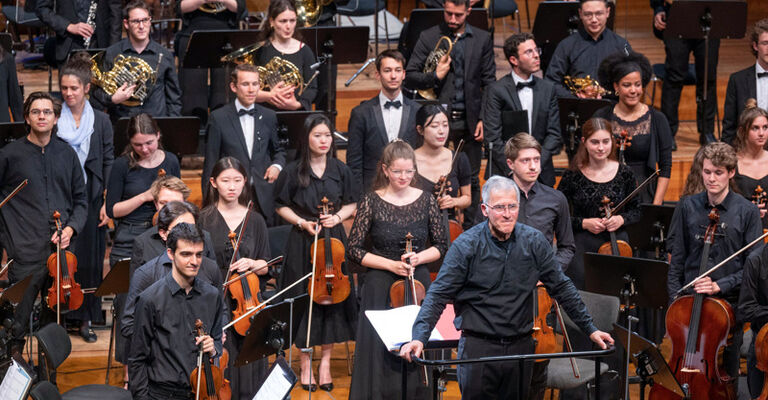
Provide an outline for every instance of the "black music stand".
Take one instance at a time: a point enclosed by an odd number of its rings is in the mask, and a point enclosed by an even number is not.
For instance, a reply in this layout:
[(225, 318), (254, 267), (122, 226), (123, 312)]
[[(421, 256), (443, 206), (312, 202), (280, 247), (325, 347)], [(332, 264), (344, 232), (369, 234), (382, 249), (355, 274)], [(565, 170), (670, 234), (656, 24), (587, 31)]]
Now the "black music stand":
[[(412, 52), (415, 47), (422, 32), (434, 26), (444, 22), (444, 9), (428, 9), (414, 8), (411, 12), (407, 25), (400, 34), (406, 36), (399, 41), (399, 50), (408, 61)], [(488, 19), (488, 10), (484, 8), (472, 8), (470, 13), (465, 22), (478, 28), (485, 30), (489, 30)]]
[(193, 31), (189, 39), (188, 45), (184, 54), (180, 59), (181, 60), (179, 68), (217, 68), (222, 66), (221, 57), (231, 52), (254, 43), (260, 31), (258, 30), (211, 30), (209, 31)]
[[(200, 128), (200, 119), (197, 117), (155, 117), (154, 119), (157, 123), (162, 136), (161, 141), (166, 150), (176, 155), (180, 161), (183, 155), (193, 155), (198, 153), (198, 143)], [(114, 124), (114, 145), (115, 157), (119, 157), (122, 153), (125, 147), (129, 145), (126, 132), (130, 118), (121, 118)]]
[(308, 308), (309, 297), (306, 293), (273, 305), (267, 306), (250, 317), (251, 323), (241, 349), (235, 362), (235, 366), (239, 367), (274, 354), (284, 356), (284, 350), (291, 348), (305, 310)]
[(20, 303), (26, 290), (29, 285), (31, 281), (32, 275), (29, 275), (20, 281), (10, 286), (0, 293), (0, 302), (10, 302), (16, 304)]
[[(258, 388), (257, 393), (253, 399), (269, 398), (276, 400), (290, 399), (290, 392), (298, 380), (298, 378), (283, 357), (277, 356), (269, 370), (264, 381), (260, 383)], [(285, 389), (283, 387), (286, 381), (291, 386)], [(281, 387), (278, 394), (277, 388), (272, 385)], [(265, 396), (269, 393), (270, 397)], [(264, 394), (261, 393), (264, 389)]]
[(28, 133), (24, 122), (7, 122), (3, 123), (0, 123), (0, 148), (1, 148), (10, 143), (27, 135)]
[[(109, 272), (97, 289), (94, 292), (94, 296), (99, 297), (105, 296), (111, 294), (115, 295), (129, 292), (130, 277), (129, 276), (131, 258), (125, 258), (120, 260), (112, 266)], [(116, 321), (115, 323), (116, 314), (116, 310), (113, 303), (112, 310), (112, 322), (110, 330), (110, 339), (108, 351), (108, 357), (106, 373), (105, 384), (109, 385), (109, 381), (115, 337)]]
[(567, 156), (570, 161), (573, 157), (580, 144), (582, 135), (581, 130), (582, 125), (598, 110), (612, 104), (608, 100), (598, 99), (592, 99), (570, 98), (560, 97), (558, 99), (560, 126)]
[(639, 222), (627, 226), (626, 231), (629, 236), (629, 241), (636, 250), (655, 253), (656, 259), (661, 260), (666, 259), (666, 247), (665, 245), (675, 207), (667, 205), (655, 205), (645, 203), (641, 205), (642, 217)]

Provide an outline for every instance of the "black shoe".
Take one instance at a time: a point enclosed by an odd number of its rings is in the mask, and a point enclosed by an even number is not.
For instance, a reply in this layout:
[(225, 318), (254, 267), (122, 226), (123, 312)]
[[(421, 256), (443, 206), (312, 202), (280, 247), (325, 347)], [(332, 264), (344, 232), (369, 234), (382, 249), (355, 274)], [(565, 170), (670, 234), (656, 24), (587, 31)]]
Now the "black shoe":
[(82, 327), (79, 331), (79, 335), (83, 338), (85, 342), (89, 343), (93, 343), (97, 341), (98, 338), (92, 328), (88, 327)]
[(677, 151), (678, 148), (677, 143), (675, 138), (673, 138), (673, 141), (671, 151)]
[(317, 385), (315, 384), (301, 384), (302, 389), (306, 391), (310, 391), (313, 392), (317, 391)]
[(324, 384), (320, 384), (319, 387), (319, 389), (324, 390), (322, 391), (330, 392), (333, 390), (334, 386), (332, 382), (330, 383)]

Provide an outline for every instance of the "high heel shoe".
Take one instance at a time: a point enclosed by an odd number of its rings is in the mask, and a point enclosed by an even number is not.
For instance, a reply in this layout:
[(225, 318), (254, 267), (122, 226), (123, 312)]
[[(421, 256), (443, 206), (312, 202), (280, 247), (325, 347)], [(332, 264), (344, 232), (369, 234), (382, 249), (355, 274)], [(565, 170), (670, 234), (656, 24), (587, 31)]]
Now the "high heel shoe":
[(324, 390), (322, 391), (330, 392), (333, 390), (334, 386), (332, 382), (325, 384), (321, 384), (319, 385), (319, 389)]
[(303, 384), (302, 382), (301, 386), (303, 390), (308, 391), (314, 392), (317, 391), (317, 385), (315, 384)]

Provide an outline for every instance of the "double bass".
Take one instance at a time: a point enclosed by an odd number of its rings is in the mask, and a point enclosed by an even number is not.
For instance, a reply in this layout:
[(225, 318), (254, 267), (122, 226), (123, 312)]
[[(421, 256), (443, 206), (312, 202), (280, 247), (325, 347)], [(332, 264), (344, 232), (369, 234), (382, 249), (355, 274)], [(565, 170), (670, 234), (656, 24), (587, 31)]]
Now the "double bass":
[[(339, 239), (331, 237), (329, 229), (323, 229), (323, 238), (318, 239), (311, 247), (311, 259), (316, 261), (321, 259), (321, 263), (314, 262), (314, 278), (309, 282), (308, 293), (312, 294), (314, 302), (323, 305), (337, 304), (346, 300), (350, 293), (350, 283), (348, 277), (342, 273), (341, 266), (345, 260), (345, 247)], [(319, 207), (322, 215), (331, 215), (333, 204), (324, 196)]]
[[(223, 367), (212, 365), (211, 359), (204, 354), (202, 348), (202, 343), (198, 355), (197, 366), (190, 375), (190, 384), (195, 395), (195, 400), (229, 400), (231, 397), (231, 389), (229, 385), (229, 380), (224, 378), (224, 372), (228, 364), (229, 358), (228, 352), (224, 348), (218, 364)], [(195, 331), (197, 336), (202, 336), (206, 335), (202, 321), (198, 318), (195, 322)]]
[[(390, 307), (395, 308), (410, 305), (419, 305), (424, 298), (426, 292), (423, 284), (414, 278), (413, 269), (411, 269), (408, 275), (392, 284), (389, 291), (390, 303)], [(405, 238), (405, 254), (413, 252), (413, 246), (412, 244), (413, 236), (409, 231)]]
[[(696, 293), (679, 297), (669, 307), (666, 317), (666, 327), (673, 346), (672, 354), (668, 363), (680, 385), (687, 389), (691, 399), (726, 400), (733, 400), (737, 399), (732, 382), (735, 377), (730, 377), (724, 369), (721, 351), (729, 344), (735, 323), (734, 311), (726, 300)], [(714, 207), (709, 214), (710, 221), (703, 237), (704, 244), (702, 251), (699, 272), (703, 274), (707, 271), (710, 248), (713, 243), (719, 223), (719, 211)], [(681, 399), (678, 395), (659, 385), (654, 385), (650, 392), (649, 400)]]
[(62, 303), (66, 310), (74, 310), (79, 309), (83, 302), (84, 296), (82, 288), (74, 279), (74, 274), (77, 269), (77, 258), (72, 252), (62, 249), (61, 244), (61, 239), (63, 230), (60, 218), (61, 216), (58, 211), (54, 211), (53, 216), (59, 240), (56, 247), (56, 252), (50, 255), (47, 260), (47, 267), (50, 275), (54, 280), (53, 285), (48, 289), (47, 302), (49, 307), (57, 312), (57, 324), (60, 323), (61, 309)]
[[(259, 280), (256, 274), (241, 274), (229, 271), (225, 282), (234, 281), (233, 283), (225, 286), (225, 293), (227, 290), (237, 306), (232, 309), (233, 321), (239, 317), (260, 304), (258, 294), (260, 290), (259, 285)], [(230, 266), (237, 260), (238, 251), (242, 240), (243, 234), (247, 225), (250, 213), (250, 203), (249, 203), (247, 212), (240, 229), (240, 233), (235, 241), (235, 233), (230, 231), (229, 239), (233, 249), (233, 253)], [(250, 326), (250, 319), (243, 319), (234, 325), (235, 332), (245, 337)]]

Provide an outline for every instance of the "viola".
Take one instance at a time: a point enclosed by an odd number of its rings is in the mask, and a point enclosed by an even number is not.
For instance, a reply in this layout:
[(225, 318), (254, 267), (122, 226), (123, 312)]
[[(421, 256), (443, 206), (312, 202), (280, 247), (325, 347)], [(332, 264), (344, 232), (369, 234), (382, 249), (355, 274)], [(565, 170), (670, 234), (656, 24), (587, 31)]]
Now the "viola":
[[(331, 237), (329, 229), (323, 229), (323, 238), (317, 239), (311, 249), (311, 257), (314, 261), (314, 278), (309, 282), (308, 291), (316, 303), (323, 305), (337, 304), (347, 299), (350, 293), (350, 285), (349, 278), (342, 272), (341, 267), (345, 260), (345, 247), (339, 239)], [(329, 215), (333, 214), (332, 203), (324, 196), (319, 207), (321, 215)], [(316, 260), (322, 260), (318, 264)]]
[[(535, 343), (535, 354), (541, 354), (554, 353), (558, 351), (553, 328), (547, 323), (546, 318), (553, 306), (553, 299), (549, 296), (545, 287), (541, 285), (537, 285), (533, 292), (534, 301), (533, 302), (533, 331), (532, 335)], [(539, 361), (546, 361), (544, 360), (536, 360)]]
[[(82, 305), (84, 295), (80, 285), (74, 280), (74, 274), (77, 269), (77, 257), (72, 253), (61, 248), (61, 240), (59, 240), (56, 247), (56, 252), (50, 255), (47, 260), (47, 267), (50, 275), (54, 280), (53, 285), (49, 288), (47, 298), (48, 306), (57, 313), (57, 323), (60, 323), (61, 306), (64, 306), (65, 310), (76, 310)], [(58, 237), (62, 238), (62, 226), (60, 218), (61, 216), (58, 211), (54, 211), (53, 216), (55, 223)]]
[(614, 135), (617, 140), (618, 153), (619, 163), (626, 165), (625, 156), (624, 158), (624, 153), (627, 148), (631, 146), (632, 137), (628, 133), (626, 130), (622, 130), (620, 134)]
[[(687, 387), (691, 399), (732, 400), (737, 399), (732, 382), (735, 377), (730, 377), (724, 369), (720, 352), (728, 343), (735, 324), (734, 311), (725, 300), (696, 293), (679, 297), (669, 306), (666, 317), (666, 327), (673, 346), (672, 354), (668, 363), (679, 383)], [(710, 221), (703, 237), (704, 242), (700, 264), (700, 273), (704, 273), (707, 269), (709, 254), (719, 223), (719, 212), (714, 207), (709, 214)], [(678, 395), (658, 385), (653, 385), (650, 394), (649, 400), (680, 399)]]
[[(411, 270), (407, 276), (403, 279), (398, 280), (391, 285), (389, 293), (390, 301), (390, 307), (395, 308), (410, 305), (419, 305), (424, 298), (426, 292), (422, 283), (415, 279)], [(413, 236), (409, 231), (405, 238), (405, 253), (409, 253), (413, 251), (413, 246), (412, 244)]]
[[(229, 271), (225, 282), (234, 281), (233, 283), (225, 287), (225, 292), (228, 292), (236, 304), (232, 311), (233, 319), (234, 320), (260, 304), (258, 297), (260, 286), (257, 274), (241, 274), (235, 271)], [(234, 232), (230, 232), (228, 236), (233, 252), (230, 266), (237, 260), (238, 252), (243, 235), (248, 222), (250, 211), (250, 202), (238, 236)], [(235, 332), (245, 337), (250, 326), (250, 319), (246, 318), (239, 321), (234, 325)]]
[[(216, 400), (229, 400), (231, 397), (231, 389), (229, 385), (229, 380), (224, 379), (224, 373), (229, 360), (229, 354), (225, 348), (219, 360), (220, 367), (213, 364), (210, 357), (208, 357), (202, 352), (202, 344), (199, 352), (197, 366), (192, 372), (190, 376), (190, 384), (195, 394), (195, 399)], [(195, 331), (198, 336), (202, 336), (206, 335), (202, 321), (198, 318), (195, 322)]]
[[(464, 232), (462, 225), (457, 220), (448, 218), (448, 209), (441, 209), (442, 216), (444, 221), (447, 221), (447, 231), (449, 234), (450, 242), (452, 242), (460, 235)], [(440, 177), (435, 185), (435, 195), (438, 200), (452, 190), (450, 182), (447, 178), (448, 175), (442, 175)], [(454, 151), (451, 164), (451, 169), (448, 173), (452, 172), (455, 167), (459, 153), (464, 145), (464, 141), (462, 138), (457, 145)], [(456, 209), (458, 215), (458, 209)]]
[[(598, 248), (598, 253), (603, 254), (607, 254), (617, 256), (632, 257), (632, 250), (630, 245), (625, 241), (617, 239), (615, 231), (609, 232), (610, 237), (610, 241), (603, 244)], [(613, 216), (613, 211), (611, 207), (613, 204), (607, 196), (603, 196), (601, 202), (602, 204), (601, 209), (606, 220)]]
[(763, 388), (757, 400), (768, 400), (768, 325), (764, 325), (760, 330), (754, 340), (755, 352), (757, 362), (756, 367), (765, 373), (764, 375)]

